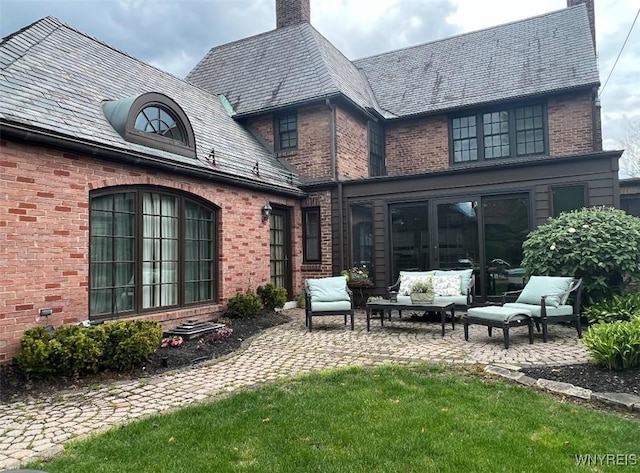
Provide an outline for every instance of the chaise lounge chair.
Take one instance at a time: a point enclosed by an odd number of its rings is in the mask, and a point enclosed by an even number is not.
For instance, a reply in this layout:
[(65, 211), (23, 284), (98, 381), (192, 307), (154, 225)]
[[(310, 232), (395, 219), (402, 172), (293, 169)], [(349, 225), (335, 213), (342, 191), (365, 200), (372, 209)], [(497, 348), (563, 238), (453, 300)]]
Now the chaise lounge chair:
[[(579, 338), (582, 337), (580, 315), (580, 301), (582, 280), (569, 277), (532, 276), (523, 289), (515, 291), (508, 291), (503, 294), (501, 306), (479, 307), (469, 309), (463, 319), (465, 339), (468, 341), (468, 326), (474, 324), (484, 325), (488, 327), (490, 337), (494, 327), (503, 329), (505, 349), (509, 347), (509, 328), (517, 326), (528, 325), (530, 343), (533, 343), (532, 327), (534, 323), (539, 332), (542, 324), (543, 342), (547, 343), (548, 333), (548, 323), (574, 322)], [(507, 297), (519, 294), (515, 302), (506, 302)], [(567, 300), (572, 296), (572, 304)]]

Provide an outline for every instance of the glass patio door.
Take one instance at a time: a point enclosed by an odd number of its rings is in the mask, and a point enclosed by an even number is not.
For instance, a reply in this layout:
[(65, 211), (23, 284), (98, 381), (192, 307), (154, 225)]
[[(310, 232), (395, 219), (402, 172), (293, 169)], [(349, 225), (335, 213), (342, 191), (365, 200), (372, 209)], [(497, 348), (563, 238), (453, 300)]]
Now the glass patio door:
[(287, 291), (287, 295), (290, 300), (292, 296), (291, 246), (290, 239), (291, 230), (288, 210), (274, 208), (271, 213), (269, 218), (270, 224), (270, 263), (271, 283), (279, 287), (284, 287)]
[(437, 204), (437, 239), (434, 266), (443, 269), (460, 268), (464, 267), (471, 268), (478, 268), (480, 264), (480, 256), (478, 215), (477, 211), (478, 201), (454, 201), (452, 202), (441, 202)]
[(519, 289), (523, 287), (524, 270), (521, 266), (523, 254), (522, 245), (530, 230), (529, 221), (529, 199), (527, 195), (487, 198), (483, 200), (483, 216), (486, 268), (486, 295), (491, 296), (497, 296), (506, 291)]

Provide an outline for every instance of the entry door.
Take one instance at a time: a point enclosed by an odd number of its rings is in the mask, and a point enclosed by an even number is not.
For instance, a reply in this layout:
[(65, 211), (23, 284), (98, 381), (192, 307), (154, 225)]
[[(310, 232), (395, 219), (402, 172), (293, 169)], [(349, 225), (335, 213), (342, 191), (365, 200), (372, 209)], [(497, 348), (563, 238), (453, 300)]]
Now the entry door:
[(463, 201), (436, 202), (436, 208), (435, 243), (434, 266), (442, 269), (468, 267), (478, 268), (480, 264), (479, 230), (478, 219), (478, 201)]
[(271, 283), (279, 287), (284, 287), (287, 291), (289, 300), (293, 298), (292, 283), (291, 258), (291, 242), (290, 238), (291, 232), (289, 213), (288, 209), (282, 209), (274, 208), (270, 215), (270, 263)]

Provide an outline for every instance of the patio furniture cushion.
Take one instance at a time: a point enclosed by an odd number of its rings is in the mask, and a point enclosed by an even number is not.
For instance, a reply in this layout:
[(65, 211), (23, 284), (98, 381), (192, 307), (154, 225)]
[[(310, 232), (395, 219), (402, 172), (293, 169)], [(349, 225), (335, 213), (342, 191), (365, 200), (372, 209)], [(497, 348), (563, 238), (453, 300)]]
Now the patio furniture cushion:
[(434, 274), (434, 271), (422, 272), (410, 272), (400, 271), (400, 286), (398, 292), (403, 295), (409, 295), (411, 291), (411, 287), (417, 282), (426, 282), (428, 278), (432, 278)]
[(435, 275), (433, 278), (433, 286), (435, 295), (440, 296), (456, 296), (462, 294), (461, 289), (461, 276), (458, 274), (452, 274), (450, 275)]
[[(307, 281), (310, 293), (312, 303), (323, 302), (330, 302), (343, 301), (350, 302), (351, 298), (347, 290), (347, 284), (345, 276), (339, 276), (337, 277), (331, 277), (316, 279), (308, 279)], [(317, 310), (314, 303), (314, 311)]]
[(540, 305), (542, 295), (550, 296), (545, 299), (545, 306), (558, 307), (564, 301), (565, 303), (568, 296), (567, 292), (571, 285), (574, 278), (568, 277), (536, 276), (531, 276), (525, 287), (516, 301), (518, 303)]
[(514, 317), (520, 315), (527, 316), (531, 316), (531, 311), (526, 308), (513, 308), (502, 306), (493, 306), (489, 307), (480, 307), (472, 308), (467, 311), (467, 317), (472, 318), (496, 322), (509, 322)]
[(460, 276), (460, 294), (467, 294), (468, 289), (473, 273), (473, 269), (465, 269), (461, 270), (435, 270), (435, 276), (441, 276), (454, 275), (456, 274)]
[[(513, 309), (528, 310), (533, 317), (541, 317), (541, 307), (539, 303), (537, 305), (529, 304), (524, 304), (515, 302), (517, 303), (505, 303), (503, 307), (507, 307)], [(573, 311), (573, 306), (569, 305), (560, 305), (556, 307), (548, 306), (546, 308), (546, 313), (548, 317), (557, 316), (567, 316), (572, 315)]]
[[(467, 305), (467, 299), (465, 295), (457, 295), (455, 296), (435, 296), (433, 302), (436, 303), (447, 303), (452, 302), (457, 305)], [(399, 294), (397, 297), (397, 302), (400, 304), (411, 304), (411, 298), (407, 295), (403, 295)]]
[(325, 301), (327, 302), (320, 301), (312, 302), (312, 308), (314, 313), (319, 312), (342, 311), (349, 311), (351, 308), (351, 304), (350, 300), (346, 301)]

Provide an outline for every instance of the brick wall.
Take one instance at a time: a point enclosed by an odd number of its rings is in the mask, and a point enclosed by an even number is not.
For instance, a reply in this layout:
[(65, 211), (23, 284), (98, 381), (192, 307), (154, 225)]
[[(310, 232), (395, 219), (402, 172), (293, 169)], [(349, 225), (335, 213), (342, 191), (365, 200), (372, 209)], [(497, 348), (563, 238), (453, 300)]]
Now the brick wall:
[(310, 23), (310, 0), (276, 0), (276, 24), (278, 28), (304, 23)]
[[(3, 203), (0, 207), (0, 247), (3, 253), (0, 280), (0, 363), (9, 361), (17, 352), (21, 335), (25, 329), (45, 323), (37, 320), (38, 308), (53, 308), (49, 321), (53, 326), (85, 320), (88, 316), (88, 296), (89, 194), (90, 190), (119, 185), (156, 185), (195, 194), (220, 207), (219, 266), (222, 277), (219, 285), (220, 303), (186, 309), (159, 312), (143, 317), (163, 322), (167, 327), (177, 325), (183, 319), (221, 313), (229, 297), (244, 291), (250, 283), (255, 287), (270, 281), (269, 225), (262, 223), (261, 209), (266, 201), (291, 207), (295, 215), (299, 215), (299, 204), (292, 200), (181, 176), (148, 170), (131, 166), (2, 140), (0, 144), (0, 193)], [(299, 228), (294, 230), (294, 267), (300, 267)], [(300, 287), (300, 271), (294, 273), (294, 287)]]
[(594, 148), (593, 131), (592, 97), (590, 91), (552, 97), (548, 98), (548, 121), (550, 154), (554, 156), (592, 152)]
[(336, 141), (337, 171), (339, 178), (355, 179), (369, 176), (368, 153), (368, 132), (366, 120), (358, 117), (343, 107), (336, 106)]
[(390, 122), (386, 128), (386, 150), (387, 174), (391, 176), (426, 172), (447, 169), (449, 165), (448, 136), (448, 120), (446, 116), (436, 116), (419, 119), (409, 120), (398, 122)]
[[(333, 247), (332, 232), (331, 197), (330, 190), (323, 192), (318, 192), (310, 194), (306, 200), (302, 202), (301, 207), (320, 207), (321, 255), (322, 263), (314, 264), (309, 264), (305, 263), (301, 264), (301, 285), (303, 279), (330, 276), (332, 275), (332, 251)], [(300, 242), (302, 239), (302, 233), (300, 233)], [(302, 220), (300, 215), (298, 222)]]

